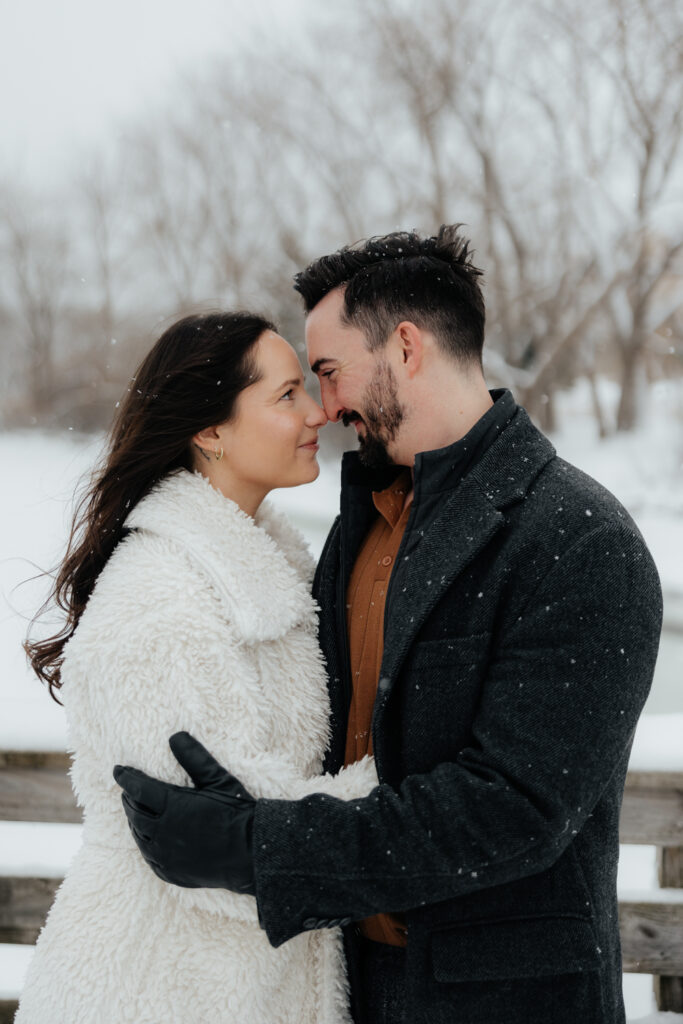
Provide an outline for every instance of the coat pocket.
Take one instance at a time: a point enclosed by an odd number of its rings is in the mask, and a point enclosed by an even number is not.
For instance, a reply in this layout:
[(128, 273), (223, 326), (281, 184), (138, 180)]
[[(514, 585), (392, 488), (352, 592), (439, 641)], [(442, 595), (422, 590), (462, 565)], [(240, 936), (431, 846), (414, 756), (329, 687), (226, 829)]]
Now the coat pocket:
[(488, 655), (491, 639), (491, 633), (481, 633), (462, 636), (447, 636), (436, 639), (429, 639), (418, 641), (412, 649), (412, 660), (422, 667), (432, 665), (443, 666), (449, 666), (466, 665), (484, 660)]
[(590, 922), (577, 916), (480, 922), (434, 933), (432, 937), (432, 961), (434, 977), (437, 981), (450, 983), (531, 978), (599, 970), (603, 960)]
[(480, 688), (485, 675), (490, 644), (490, 634), (466, 635), (420, 641), (414, 645), (397, 687), (401, 718), (400, 749), (407, 759), (404, 763), (413, 774), (431, 770), (437, 763), (455, 760), (460, 750), (471, 741), (471, 726), (480, 696)]

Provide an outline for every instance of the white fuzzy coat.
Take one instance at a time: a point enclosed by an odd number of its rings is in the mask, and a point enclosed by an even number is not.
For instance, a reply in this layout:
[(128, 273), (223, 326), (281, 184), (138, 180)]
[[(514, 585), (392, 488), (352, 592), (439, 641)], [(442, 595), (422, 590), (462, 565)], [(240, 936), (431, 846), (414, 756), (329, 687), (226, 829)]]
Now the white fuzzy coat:
[(274, 950), (259, 927), (255, 898), (212, 889), (184, 889), (162, 883), (144, 863), (130, 834), (111, 771), (115, 763), (134, 765), (157, 777), (188, 786), (190, 782), (168, 748), (168, 737), (178, 729), (191, 732), (258, 797), (297, 798), (312, 792), (326, 792), (345, 799), (366, 795), (377, 783), (373, 760), (366, 759), (334, 776), (319, 776), (328, 737), (328, 699), (324, 669), (316, 638), (316, 614), (309, 586), (313, 563), (300, 535), (266, 503), (252, 520), (198, 475), (181, 470), (165, 479), (133, 511), (126, 524), (137, 530), (121, 542), (103, 571), (65, 654), (62, 695), (67, 713), (74, 789), (84, 810), (84, 842), (58, 892), (29, 970), (15, 1024), (340, 1024), (349, 1020), (344, 962), (339, 929), (305, 932)]

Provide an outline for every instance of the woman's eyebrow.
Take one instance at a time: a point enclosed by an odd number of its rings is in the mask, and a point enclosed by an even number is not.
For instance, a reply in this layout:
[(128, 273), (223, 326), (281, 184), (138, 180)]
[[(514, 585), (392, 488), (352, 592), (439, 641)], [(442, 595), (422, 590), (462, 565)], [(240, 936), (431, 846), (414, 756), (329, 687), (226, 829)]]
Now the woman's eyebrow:
[(287, 387), (301, 385), (303, 382), (301, 377), (297, 377), (284, 381), (278, 388), (274, 389), (274, 392), (278, 392)]

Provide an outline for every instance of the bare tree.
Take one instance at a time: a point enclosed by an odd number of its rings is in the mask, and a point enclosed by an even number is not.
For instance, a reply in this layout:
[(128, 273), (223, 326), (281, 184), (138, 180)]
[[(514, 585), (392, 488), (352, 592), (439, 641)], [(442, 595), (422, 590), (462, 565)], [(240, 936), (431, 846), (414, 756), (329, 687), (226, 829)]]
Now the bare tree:
[(668, 197), (673, 174), (681, 171), (681, 143), (683, 136), (683, 14), (679, 5), (627, 0), (610, 0), (616, 19), (616, 91), (621, 100), (628, 129), (623, 140), (636, 170), (636, 195), (631, 225), (621, 238), (621, 249), (633, 253), (630, 263), (630, 279), (624, 293), (630, 322), (622, 325), (615, 316), (615, 339), (622, 358), (621, 396), (617, 420), (618, 429), (632, 429), (638, 421), (637, 375), (649, 338), (672, 311), (658, 301), (658, 288), (678, 265), (683, 249), (682, 225), (672, 234), (658, 229), (656, 219)]
[(132, 131), (126, 143), (132, 155), (129, 198), (131, 215), (136, 227), (135, 244), (147, 263), (145, 277), (169, 290), (177, 311), (189, 309), (201, 296), (200, 280), (204, 264), (204, 238), (208, 224), (205, 209), (198, 200), (203, 181), (197, 176), (195, 163), (188, 156), (180, 103), (165, 117), (159, 117)]
[(91, 262), (91, 278), (97, 293), (94, 300), (101, 343), (109, 344), (114, 335), (116, 318), (116, 304), (121, 301), (121, 281), (118, 271), (124, 256), (120, 253), (117, 229), (122, 214), (120, 196), (116, 183), (102, 157), (97, 155), (77, 181), (85, 237), (89, 244), (88, 258)]
[(639, 418), (638, 383), (647, 347), (658, 327), (666, 322), (681, 299), (670, 295), (667, 283), (673, 274), (680, 273), (683, 250), (680, 188), (677, 195), (673, 183), (682, 170), (683, 108), (683, 14), (679, 5), (667, 0), (607, 0), (588, 17), (577, 18), (575, 6), (554, 7), (552, 15), (572, 44), (575, 66), (583, 69), (591, 87), (583, 89), (582, 122), (584, 169), (593, 186), (593, 202), (586, 202), (592, 222), (595, 252), (602, 252), (603, 272), (608, 280), (608, 301), (609, 333), (619, 356), (621, 393), (617, 415), (617, 429), (628, 430), (636, 426)]
[[(364, 39), (381, 73), (383, 88), (402, 103), (400, 147), (415, 158), (408, 162), (412, 191), (425, 223), (469, 219), (486, 275), (490, 367), (498, 379), (515, 385), (524, 401), (548, 428), (553, 426), (553, 392), (581, 374), (594, 381), (597, 363), (604, 358), (608, 333), (621, 351), (622, 395), (617, 424), (623, 429), (635, 424), (635, 370), (655, 323), (671, 312), (657, 300), (658, 285), (671, 273), (680, 251), (677, 238), (667, 245), (661, 231), (655, 245), (654, 214), (661, 206), (677, 164), (683, 107), (679, 18), (669, 0), (652, 5), (640, 0), (609, 0), (588, 12), (571, 5), (523, 4), (430, 0), (411, 5), (372, 0), (361, 5)], [(610, 216), (625, 158), (637, 169), (637, 202), (625, 217)], [(596, 414), (602, 433), (608, 427), (595, 389)], [(629, 309), (627, 322), (616, 325), (614, 310)], [(645, 32), (648, 50), (637, 59), (639, 37)], [(383, 151), (396, 160), (396, 147), (389, 142)]]
[[(484, 269), (487, 306), (487, 370), (493, 381), (510, 384), (545, 427), (553, 427), (554, 394), (582, 375), (589, 379), (601, 435), (611, 427), (595, 379), (605, 367), (620, 369), (621, 400), (616, 423), (624, 430), (637, 422), (637, 379), (657, 331), (678, 320), (680, 300), (671, 283), (681, 271), (681, 234), (673, 220), (683, 112), (681, 49), (683, 14), (673, 0), (600, 0), (589, 9), (561, 0), (357, 0), (343, 9), (323, 8), (305, 30), (305, 47), (263, 44), (182, 81), (163, 109), (131, 129), (125, 139), (126, 175), (122, 182), (101, 164), (79, 185), (79, 219), (85, 227), (89, 289), (79, 294), (80, 333), (93, 331), (83, 362), (99, 380), (106, 379), (111, 353), (106, 350), (124, 310), (149, 319), (209, 304), (259, 306), (276, 318), (295, 341), (303, 324), (291, 276), (321, 251), (399, 227), (433, 231), (443, 222), (464, 222)], [(66, 244), (65, 236), (29, 257), (32, 236), (16, 218), (7, 237), (13, 260), (16, 300), (31, 338), (33, 390), (37, 395), (56, 366), (53, 340), (65, 282), (62, 258), (44, 272), (35, 270), (41, 258), (54, 258)]]
[(56, 373), (58, 330), (67, 281), (68, 240), (64, 225), (44, 218), (29, 195), (15, 196), (6, 199), (5, 218), (8, 259), (12, 269), (12, 301), (18, 316), (25, 360), (29, 416), (44, 420), (51, 410), (57, 383)]

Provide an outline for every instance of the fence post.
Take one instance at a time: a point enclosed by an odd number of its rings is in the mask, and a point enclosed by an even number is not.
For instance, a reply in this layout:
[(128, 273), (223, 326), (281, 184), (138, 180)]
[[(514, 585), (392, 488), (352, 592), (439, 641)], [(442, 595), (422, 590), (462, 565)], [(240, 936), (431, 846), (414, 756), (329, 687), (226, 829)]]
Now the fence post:
[[(658, 873), (660, 888), (683, 888), (683, 847), (658, 847), (657, 853), (658, 859)], [(660, 1011), (668, 1011), (683, 1013), (683, 977), (675, 977), (663, 975), (657, 975), (654, 979), (654, 987), (657, 1006)]]

